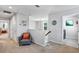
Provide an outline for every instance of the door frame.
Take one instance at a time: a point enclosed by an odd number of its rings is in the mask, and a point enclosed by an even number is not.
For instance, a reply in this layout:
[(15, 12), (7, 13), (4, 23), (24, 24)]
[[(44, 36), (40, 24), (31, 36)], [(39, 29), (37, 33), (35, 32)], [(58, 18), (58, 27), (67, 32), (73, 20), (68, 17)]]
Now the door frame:
[[(64, 37), (64, 31), (63, 33), (64, 28), (63, 27), (63, 23), (64, 17), (68, 16), (68, 17), (76, 15), (79, 15), (79, 13), (73, 13), (75, 14), (66, 15), (62, 16), (62, 41), (65, 45), (65, 41), (63, 37)], [(78, 27), (77, 33), (77, 35), (79, 35), (78, 32), (79, 28)], [(78, 45), (79, 43), (79, 36), (78, 38)], [(78, 21), (78, 25), (79, 27), (79, 19)], [(78, 48), (78, 47), (77, 46), (77, 48)]]

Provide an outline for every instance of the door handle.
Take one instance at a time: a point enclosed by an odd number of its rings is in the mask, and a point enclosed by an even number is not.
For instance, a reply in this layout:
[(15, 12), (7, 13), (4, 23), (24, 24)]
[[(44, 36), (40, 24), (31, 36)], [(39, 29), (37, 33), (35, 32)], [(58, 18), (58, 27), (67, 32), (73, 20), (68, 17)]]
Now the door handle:
[(64, 39), (66, 39), (66, 30), (64, 28)]

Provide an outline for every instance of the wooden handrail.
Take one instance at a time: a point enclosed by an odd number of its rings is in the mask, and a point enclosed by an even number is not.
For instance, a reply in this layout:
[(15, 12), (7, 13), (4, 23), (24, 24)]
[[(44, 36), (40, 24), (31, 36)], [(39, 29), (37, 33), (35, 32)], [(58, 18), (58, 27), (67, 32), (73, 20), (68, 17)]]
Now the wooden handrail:
[(52, 32), (50, 31), (49, 31), (44, 35), (46, 36)]

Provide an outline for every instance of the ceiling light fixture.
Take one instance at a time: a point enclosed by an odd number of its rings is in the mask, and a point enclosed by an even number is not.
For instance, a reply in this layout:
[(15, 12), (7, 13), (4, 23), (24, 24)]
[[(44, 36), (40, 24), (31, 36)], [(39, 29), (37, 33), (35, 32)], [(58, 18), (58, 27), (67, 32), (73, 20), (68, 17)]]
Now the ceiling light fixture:
[(41, 7), (39, 5), (35, 5), (37, 7)]
[(12, 6), (9, 6), (9, 9), (12, 9)]

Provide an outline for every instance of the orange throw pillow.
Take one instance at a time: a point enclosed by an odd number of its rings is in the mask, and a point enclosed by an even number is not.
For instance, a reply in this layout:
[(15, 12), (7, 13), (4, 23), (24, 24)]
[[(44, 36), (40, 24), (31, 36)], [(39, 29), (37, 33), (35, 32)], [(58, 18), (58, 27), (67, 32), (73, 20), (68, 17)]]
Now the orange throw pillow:
[(30, 34), (28, 33), (23, 33), (23, 38), (24, 40), (29, 39), (30, 39)]

